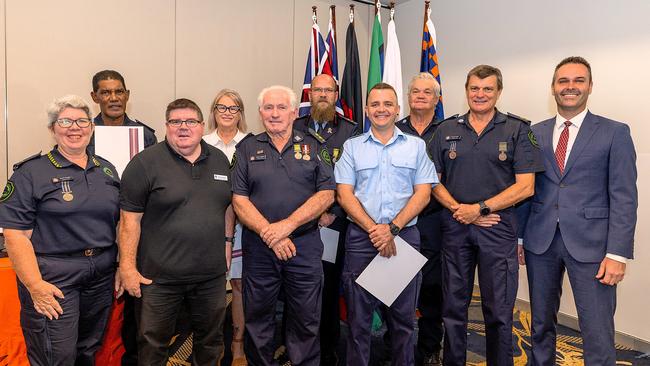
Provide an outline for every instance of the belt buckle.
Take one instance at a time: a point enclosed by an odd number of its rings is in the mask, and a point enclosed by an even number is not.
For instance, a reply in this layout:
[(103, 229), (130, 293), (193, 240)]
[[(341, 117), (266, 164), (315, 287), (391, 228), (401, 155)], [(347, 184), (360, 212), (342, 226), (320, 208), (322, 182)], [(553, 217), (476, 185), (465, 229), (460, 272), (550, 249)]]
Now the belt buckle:
[(95, 254), (95, 250), (93, 249), (85, 249), (84, 252), (84, 256), (89, 257), (93, 256)]

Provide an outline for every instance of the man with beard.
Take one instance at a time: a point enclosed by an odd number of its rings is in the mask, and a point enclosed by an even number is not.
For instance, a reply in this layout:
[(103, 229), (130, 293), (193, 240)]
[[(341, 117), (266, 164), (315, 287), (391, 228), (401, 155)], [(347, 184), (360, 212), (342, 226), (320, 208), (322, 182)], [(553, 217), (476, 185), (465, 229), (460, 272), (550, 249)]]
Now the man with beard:
[(629, 128), (626, 124), (593, 114), (586, 107), (593, 84), (590, 64), (583, 57), (567, 57), (556, 66), (552, 81), (551, 90), (557, 104), (557, 115), (532, 127), (542, 149), (545, 172), (537, 175), (535, 193), (528, 207), (521, 207), (524, 214), (520, 226), (523, 230), (523, 248), (519, 247), (520, 264), (526, 264), (530, 294), (532, 315), (532, 365), (554, 365), (556, 360), (555, 345), (556, 341), (557, 313), (559, 309), (564, 271), (569, 275), (583, 340), (585, 365), (615, 365), (616, 359), (614, 317), (616, 305), (616, 284), (623, 280), (627, 260), (632, 258), (638, 199), (637, 186), (636, 155)]
[[(338, 87), (332, 76), (326, 74), (322, 74), (312, 78), (310, 95), (311, 109), (310, 114), (294, 120), (294, 128), (315, 137), (329, 153), (334, 164), (341, 156), (343, 143), (350, 137), (357, 133), (357, 124), (350, 120), (337, 114), (335, 109), (338, 96)], [(339, 239), (335, 264), (323, 260), (324, 283), (322, 301), (320, 337), (321, 351), (321, 365), (335, 365), (337, 361), (336, 350), (340, 335), (340, 323), (339, 304), (340, 282), (344, 252), (345, 234), (348, 223), (345, 212), (336, 202), (329, 210), (321, 215), (319, 225), (323, 227), (328, 227), (339, 232)]]

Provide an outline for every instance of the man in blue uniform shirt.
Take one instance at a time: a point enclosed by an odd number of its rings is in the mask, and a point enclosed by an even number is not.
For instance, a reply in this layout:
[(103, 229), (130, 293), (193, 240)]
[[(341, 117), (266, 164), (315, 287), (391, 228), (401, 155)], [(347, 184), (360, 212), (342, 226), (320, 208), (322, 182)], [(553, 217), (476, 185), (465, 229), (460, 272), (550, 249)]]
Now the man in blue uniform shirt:
[[(348, 310), (349, 338), (347, 348), (347, 364), (353, 366), (368, 365), (370, 353), (370, 336), (373, 311), (380, 305), (379, 301), (354, 281), (377, 254), (386, 257), (398, 255), (394, 241), (397, 235), (418, 250), (421, 239), (416, 225), (418, 215), (430, 200), (432, 185), (438, 182), (433, 164), (427, 155), (424, 140), (404, 133), (395, 126), (395, 121), (400, 109), (395, 91), (389, 84), (379, 83), (370, 90), (367, 101), (366, 112), (371, 122), (371, 128), (365, 134), (349, 139), (344, 145), (343, 154), (335, 167), (338, 200), (353, 221), (348, 227), (344, 268), (342, 277), (345, 297)], [(413, 365), (414, 321), (419, 278), (419, 274), (407, 286), (387, 311), (387, 323), (391, 332), (392, 356), (393, 365)]]
[(242, 234), (243, 252), (243, 299), (246, 324), (246, 351), (249, 362), (254, 365), (272, 365), (275, 348), (273, 343), (276, 303), (281, 287), (285, 293), (288, 312), (284, 315), (287, 319), (286, 342), (289, 358), (293, 365), (320, 365), (319, 330), (323, 276), (321, 260), (323, 248), (318, 229), (318, 218), (334, 201), (334, 186), (330, 156), (315, 138), (292, 128), (297, 111), (296, 95), (291, 89), (281, 86), (273, 86), (263, 90), (258, 97), (259, 111), (266, 132), (244, 139), (237, 146), (233, 174), (233, 206), (237, 215), (245, 227)]
[[(348, 138), (356, 134), (357, 126), (355, 122), (336, 114), (336, 102), (338, 98), (338, 87), (333, 77), (324, 73), (312, 78), (310, 96), (311, 107), (310, 114), (296, 119), (294, 123), (294, 128), (314, 137), (326, 148), (334, 164), (341, 156), (343, 144)], [(324, 281), (322, 299), (322, 311), (320, 336), (321, 350), (321, 365), (335, 365), (337, 361), (336, 351), (340, 335), (340, 324), (339, 303), (340, 281), (343, 261), (345, 237), (348, 222), (345, 212), (336, 202), (329, 210), (321, 215), (319, 222), (321, 226), (330, 228), (339, 232), (339, 240), (335, 264), (323, 260)]]
[[(445, 326), (444, 365), (465, 365), (467, 342), (467, 311), (472, 296), (475, 269), (477, 264), (486, 333), (486, 356), (488, 365), (513, 365), (512, 334), (512, 313), (518, 285), (516, 218), (513, 206), (533, 194), (535, 173), (543, 170), (540, 151), (527, 121), (513, 115), (498, 112), (495, 106), (503, 88), (501, 72), (497, 68), (480, 64), (468, 73), (465, 85), (469, 112), (463, 116), (451, 118), (441, 123), (436, 132), (430, 152), (442, 183), (434, 188), (434, 195), (445, 208), (441, 215), (443, 239), (443, 321)], [(497, 211), (501, 221), (491, 227), (482, 227), (477, 219)]]
[[(139, 126), (143, 127), (144, 137), (144, 148), (154, 145), (157, 141), (155, 134), (155, 130), (143, 123), (137, 120), (131, 120), (126, 113), (127, 104), (130, 96), (130, 92), (126, 87), (123, 76), (119, 72), (112, 70), (104, 70), (97, 73), (93, 76), (92, 83), (93, 90), (90, 94), (94, 102), (98, 104), (100, 108), (100, 112), (93, 120), (96, 126)], [(90, 151), (94, 152), (95, 143), (93, 134), (89, 147)]]
[(617, 362), (614, 344), (614, 314), (616, 306), (616, 284), (623, 279), (627, 260), (633, 257), (634, 234), (637, 214), (636, 155), (629, 127), (625, 124), (592, 114), (587, 108), (587, 101), (593, 85), (590, 65), (583, 57), (568, 57), (556, 66), (552, 82), (552, 90), (557, 106), (557, 116), (533, 126), (533, 132), (538, 136), (544, 159), (545, 172), (537, 176), (535, 194), (528, 205), (522, 206), (523, 215), (522, 226), (532, 313), (532, 365), (555, 365), (555, 353), (557, 317), (562, 289), (562, 279), (566, 270), (570, 279), (583, 340), (585, 365), (613, 365)]

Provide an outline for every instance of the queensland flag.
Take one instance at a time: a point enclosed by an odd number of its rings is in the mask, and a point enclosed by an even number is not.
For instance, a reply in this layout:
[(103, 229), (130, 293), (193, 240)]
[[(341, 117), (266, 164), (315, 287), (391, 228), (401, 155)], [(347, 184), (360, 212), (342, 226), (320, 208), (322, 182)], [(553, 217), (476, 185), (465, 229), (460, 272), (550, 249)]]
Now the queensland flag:
[[(333, 24), (333, 19), (332, 8), (330, 14), (330, 19), (328, 27), (328, 33), (325, 42), (325, 47), (326, 51), (321, 60), (319, 74), (327, 74), (332, 76), (336, 82), (337, 86), (340, 85), (339, 81), (338, 70), (337, 49), (335, 31)], [(336, 103), (336, 110), (339, 115), (344, 115), (340, 100), (339, 98)]]
[(344, 116), (360, 124), (363, 122), (363, 112), (362, 91), (360, 75), (360, 68), (359, 55), (356, 35), (353, 18), (346, 31), (346, 63), (344, 69), (340, 95), (340, 102), (343, 110)]
[(308, 55), (304, 80), (301, 97), (299, 112), (299, 116), (303, 116), (309, 114), (310, 110), (309, 93), (311, 89), (311, 81), (313, 77), (319, 74), (322, 68), (321, 63), (326, 53), (326, 46), (321, 34), (318, 24), (314, 20), (311, 32), (310, 41), (310, 47)]
[[(441, 81), (438, 61), (436, 49), (436, 34), (434, 25), (430, 18), (430, 9), (426, 7), (425, 11), (427, 16), (427, 20), (424, 24), (423, 33), (421, 55), (421, 59), (420, 72), (429, 72), (434, 76), (441, 86)], [(435, 120), (444, 120), (444, 115), (442, 93), (442, 91), (436, 106), (435, 115)]]

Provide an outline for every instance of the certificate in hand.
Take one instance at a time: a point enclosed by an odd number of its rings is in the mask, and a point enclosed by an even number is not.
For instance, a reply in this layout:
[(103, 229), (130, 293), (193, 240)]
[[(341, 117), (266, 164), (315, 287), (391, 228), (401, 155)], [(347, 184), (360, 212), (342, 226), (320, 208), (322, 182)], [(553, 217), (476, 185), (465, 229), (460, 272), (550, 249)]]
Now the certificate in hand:
[(131, 158), (144, 149), (144, 132), (142, 126), (95, 126), (95, 153), (110, 162), (114, 165), (120, 177)]
[(389, 258), (383, 257), (378, 254), (370, 263), (359, 276), (356, 281), (357, 283), (386, 305), (390, 306), (422, 268), (427, 260), (424, 256), (398, 236), (394, 239), (397, 251), (397, 255)]

